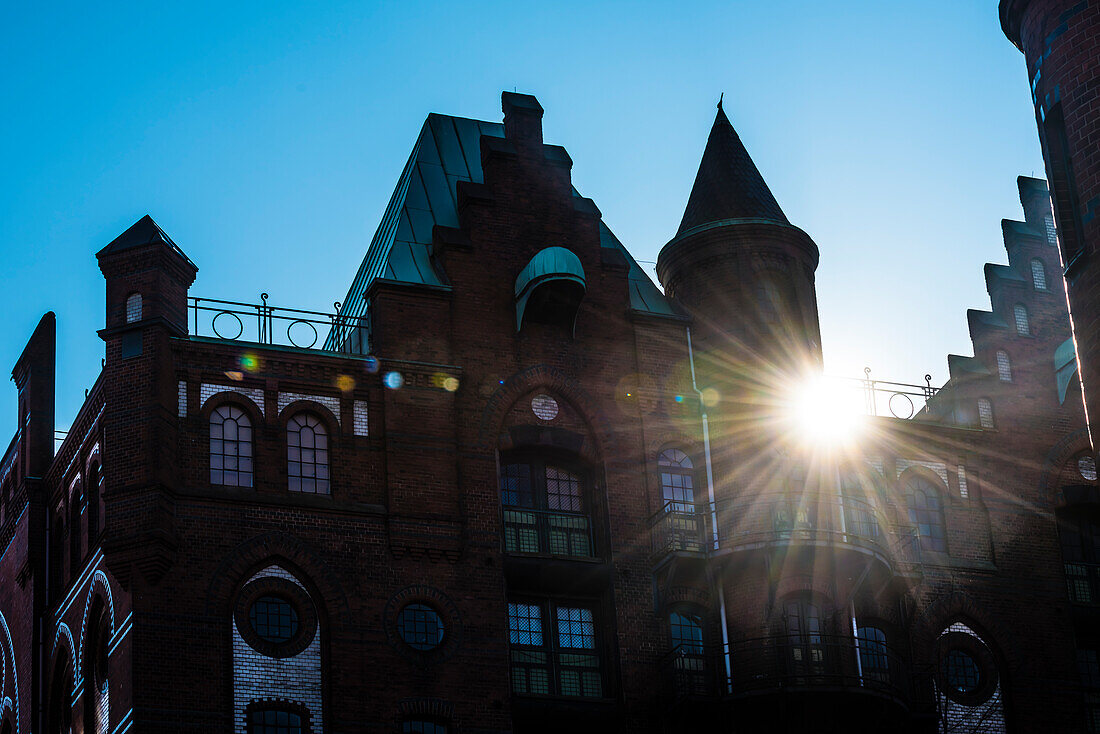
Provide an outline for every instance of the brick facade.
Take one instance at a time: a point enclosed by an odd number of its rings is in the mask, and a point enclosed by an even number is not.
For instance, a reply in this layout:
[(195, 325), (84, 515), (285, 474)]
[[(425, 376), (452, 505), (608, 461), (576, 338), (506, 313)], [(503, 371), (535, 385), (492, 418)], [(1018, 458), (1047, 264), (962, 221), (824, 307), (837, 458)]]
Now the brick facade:
[[(22, 427), (0, 467), (3, 554), (0, 558), (0, 722), (14, 731), (248, 731), (267, 715), (317, 732), (416, 731), (429, 724), (454, 732), (633, 731), (934, 731), (944, 721), (961, 731), (1070, 731), (1082, 728), (1089, 700), (1077, 674), (1076, 624), (1089, 617), (1100, 559), (1064, 559), (1056, 520), (1079, 518), (1097, 488), (1079, 469), (1089, 447), (1081, 407), (1060, 395), (1052, 356), (1070, 335), (1038, 181), (1020, 179), (1024, 221), (1003, 223), (1008, 264), (986, 267), (991, 310), (969, 314), (975, 356), (951, 358), (951, 380), (907, 419), (879, 416), (843, 454), (808, 445), (788, 422), (786, 404), (800, 379), (821, 369), (815, 282), (818, 248), (784, 216), (758, 173), (743, 148), (721, 111), (683, 225), (658, 262), (667, 297), (653, 286), (571, 183), (569, 155), (541, 139), (542, 108), (532, 96), (504, 94), (504, 125), (431, 115), (325, 350), (202, 337), (187, 311), (195, 265), (148, 217), (98, 254), (107, 287), (105, 370), (55, 454), (52, 433), (53, 316), (46, 317), (16, 369)], [(1085, 579), (1067, 598), (1067, 569)], [(1027, 309), (1028, 329), (1016, 329), (1016, 306)], [(998, 368), (998, 353), (1007, 354), (1010, 380)]]

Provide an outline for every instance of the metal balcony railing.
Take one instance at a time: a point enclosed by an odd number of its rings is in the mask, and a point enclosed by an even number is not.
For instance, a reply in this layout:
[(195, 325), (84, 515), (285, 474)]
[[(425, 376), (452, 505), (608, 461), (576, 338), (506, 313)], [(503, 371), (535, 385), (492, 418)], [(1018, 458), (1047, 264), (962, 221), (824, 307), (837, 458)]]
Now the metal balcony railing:
[(662, 658), (660, 664), (660, 672), (664, 689), (674, 702), (689, 698), (710, 698), (720, 696), (724, 691), (724, 669), (720, 649), (695, 643), (688, 643), (677, 646)]
[(503, 511), (504, 549), (506, 553), (519, 555), (538, 554), (580, 558), (594, 558), (590, 516), (583, 514), (505, 507)]
[(713, 542), (708, 543), (707, 517), (710, 511), (710, 503), (697, 505), (683, 502), (667, 502), (660, 511), (649, 519), (655, 561), (674, 553), (706, 553)]
[(835, 495), (813, 495), (790, 496), (762, 495), (750, 500), (719, 504), (717, 509), (721, 547), (736, 548), (779, 542), (796, 543), (828, 542), (867, 548), (885, 556), (890, 556), (892, 542), (887, 531), (887, 525), (869, 502), (850, 497)]
[[(900, 566), (918, 566), (921, 562), (919, 537), (914, 526), (906, 525), (891, 526), (872, 504), (861, 499), (833, 494), (812, 496), (761, 495), (752, 500), (730, 502), (702, 503), (667, 502), (649, 521), (655, 563), (675, 553), (707, 554), (716, 549), (742, 549), (774, 543), (835, 543), (867, 549)], [(717, 518), (717, 533), (712, 519)]]
[(911, 687), (908, 664), (898, 653), (886, 645), (841, 635), (802, 634), (798, 635), (778, 635), (730, 642), (729, 650), (731, 677), (729, 688), (733, 695), (794, 689), (842, 689), (877, 693), (905, 701), (909, 699)]

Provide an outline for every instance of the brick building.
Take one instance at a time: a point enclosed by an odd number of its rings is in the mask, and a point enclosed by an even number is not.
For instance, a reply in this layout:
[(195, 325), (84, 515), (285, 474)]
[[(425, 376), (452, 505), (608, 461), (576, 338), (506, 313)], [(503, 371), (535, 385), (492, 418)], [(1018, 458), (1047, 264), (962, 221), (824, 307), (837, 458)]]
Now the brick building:
[(0, 733), (138, 731), (309, 732), (774, 731), (1075, 731), (1096, 720), (1100, 681), (1078, 675), (1079, 660), (1098, 669), (1092, 602), (1100, 599), (1095, 467), (1080, 405), (1045, 184), (1019, 179), (1024, 220), (1002, 222), (1008, 263), (985, 266), (991, 309), (967, 313), (975, 356), (949, 356), (951, 380), (941, 388), (863, 381), (855, 387), (871, 413), (858, 437), (841, 447), (813, 443), (791, 419), (791, 398), (821, 371), (813, 240), (788, 220), (720, 107), (679, 229), (659, 255), (660, 291), (603, 222), (597, 206), (571, 187), (569, 154), (542, 141), (542, 108), (533, 96), (504, 93), (502, 124), (432, 114), (423, 127), (364, 261), (336, 315), (190, 297), (197, 266), (150, 218), (143, 218), (97, 254), (107, 286), (104, 369), (67, 435), (54, 450), (54, 314), (45, 315), (14, 370), (20, 426), (0, 465)]
[(1072, 313), (1086, 406), (1096, 443), (1096, 423), (1100, 418), (1100, 269), (1096, 262), (1100, 248), (1100, 173), (1100, 102), (1098, 96), (1100, 78), (1100, 3), (1076, 0), (1001, 0), (998, 8), (1004, 34), (1025, 54), (1030, 88), (1057, 221), (1066, 288)]

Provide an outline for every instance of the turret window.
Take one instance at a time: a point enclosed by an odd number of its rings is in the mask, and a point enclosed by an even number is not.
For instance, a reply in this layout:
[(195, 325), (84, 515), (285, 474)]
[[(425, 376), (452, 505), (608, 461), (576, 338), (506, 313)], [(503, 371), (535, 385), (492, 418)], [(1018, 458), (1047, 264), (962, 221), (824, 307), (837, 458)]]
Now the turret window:
[(1031, 336), (1029, 321), (1029, 316), (1026, 307), (1021, 304), (1014, 305), (1014, 316), (1017, 334), (1023, 336)]
[(1031, 269), (1034, 289), (1043, 291), (1047, 290), (1046, 274), (1044, 264), (1040, 259), (1036, 258), (1031, 260)]
[(1011, 364), (1009, 356), (1006, 351), (1000, 350), (996, 354), (997, 367), (999, 380), (1005, 382), (1012, 382), (1012, 377)]
[(210, 480), (212, 484), (230, 486), (253, 487), (253, 479), (252, 428), (248, 417), (238, 406), (226, 404), (216, 408), (210, 416)]
[(125, 317), (127, 323), (133, 323), (139, 321), (142, 317), (142, 297), (140, 293), (133, 293), (127, 297), (125, 305)]
[(312, 413), (300, 413), (290, 419), (287, 426), (288, 472), (289, 490), (303, 493), (326, 494), (330, 492), (327, 432), (323, 423)]

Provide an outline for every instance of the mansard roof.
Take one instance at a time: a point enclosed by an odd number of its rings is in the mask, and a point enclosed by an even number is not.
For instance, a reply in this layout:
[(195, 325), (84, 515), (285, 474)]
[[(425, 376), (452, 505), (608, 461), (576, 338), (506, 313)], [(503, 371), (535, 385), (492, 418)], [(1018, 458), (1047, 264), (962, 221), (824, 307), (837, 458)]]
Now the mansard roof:
[[(434, 225), (458, 228), (457, 182), (485, 183), (481, 165), (480, 140), (482, 136), (504, 138), (504, 124), (432, 113), (426, 120), (385, 212), (343, 304), (341, 315), (350, 318), (361, 316), (367, 307), (362, 296), (377, 278), (433, 286), (445, 286), (443, 275), (438, 272), (431, 259), (432, 233)], [(664, 315), (676, 315), (669, 302), (601, 219), (599, 227), (601, 246), (620, 251), (628, 263), (631, 307), (636, 310)]]
[(719, 101), (718, 109), (677, 236), (697, 226), (732, 219), (763, 219), (790, 224), (723, 110)]

